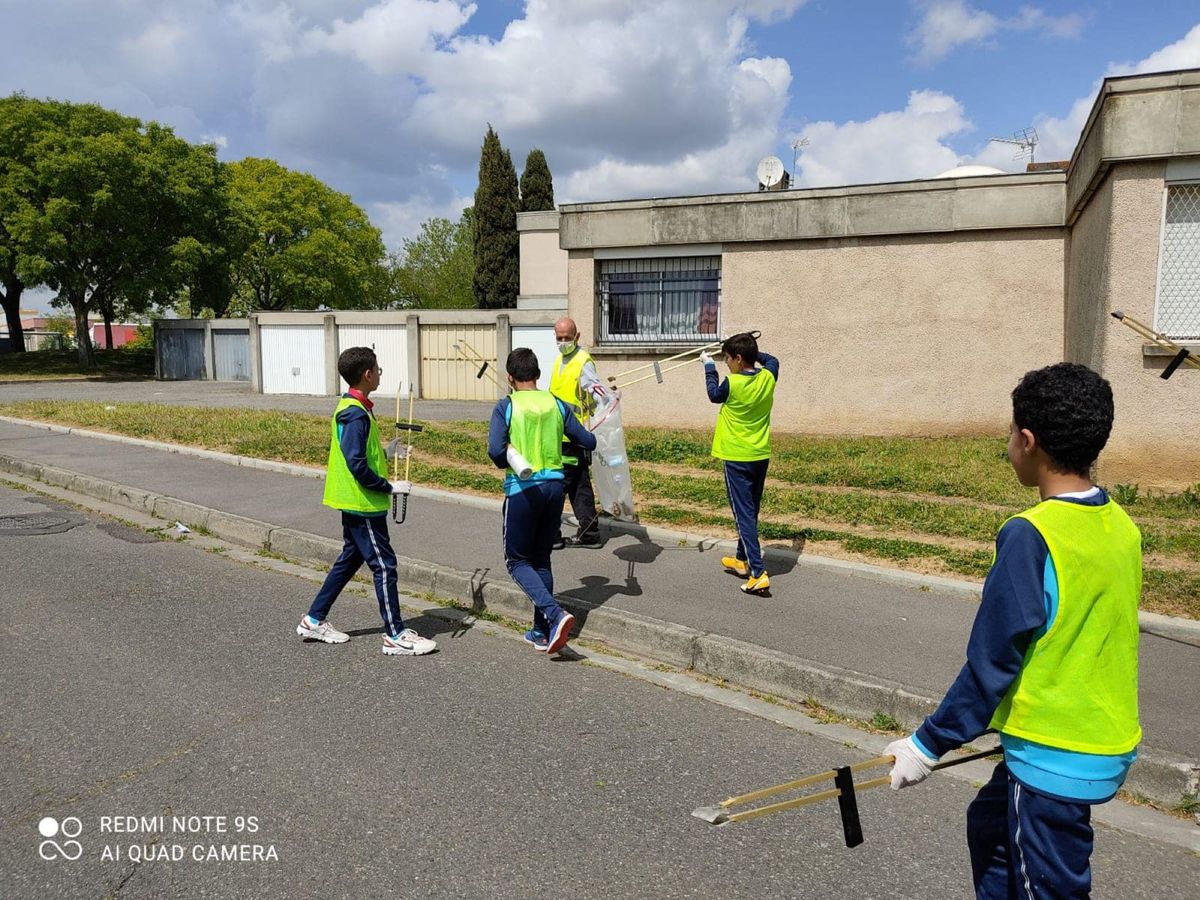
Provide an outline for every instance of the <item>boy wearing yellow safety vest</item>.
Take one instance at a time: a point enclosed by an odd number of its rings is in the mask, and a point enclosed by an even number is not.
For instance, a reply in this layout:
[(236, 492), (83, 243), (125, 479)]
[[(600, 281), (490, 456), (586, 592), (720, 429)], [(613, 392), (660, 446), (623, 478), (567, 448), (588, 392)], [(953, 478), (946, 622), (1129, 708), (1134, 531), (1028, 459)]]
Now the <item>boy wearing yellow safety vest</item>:
[[(578, 328), (573, 319), (564, 316), (554, 326), (558, 352), (551, 376), (549, 391), (567, 405), (581, 422), (591, 416), (598, 400), (607, 396), (607, 390), (600, 381), (593, 358), (580, 344)], [(566, 546), (599, 546), (600, 538), (594, 491), (590, 479), (590, 452), (565, 439), (563, 456), (564, 493), (578, 522), (577, 534), (566, 538), (560, 532), (554, 544), (554, 550)]]
[(1027, 373), (1014, 390), (1008, 456), (1022, 486), (1038, 487), (1041, 503), (1008, 520), (998, 532), (995, 555), (967, 647), (967, 662), (940, 705), (915, 734), (888, 746), (884, 753), (895, 755), (891, 784), (895, 790), (922, 781), (940, 756), (992, 729), (999, 732), (1005, 757), (967, 811), (967, 837), (977, 898), (1087, 897), (1090, 891), (1091, 805), (1110, 800), (1123, 783), (1141, 737), (1137, 700), (1138, 610), (1142, 577), (1140, 532), (1124, 511), (1091, 481), (1090, 469), (1108, 439), (1113, 419), (1113, 397), (1108, 382), (1082, 365), (1063, 363)]
[(348, 641), (350, 636), (334, 628), (326, 618), (334, 602), (365, 560), (371, 569), (384, 628), (383, 654), (410, 656), (430, 654), (437, 644), (405, 626), (398, 604), (396, 557), (389, 540), (386, 517), (394, 493), (409, 493), (409, 483), (387, 481), (387, 458), (369, 396), (379, 386), (382, 371), (371, 348), (358, 347), (345, 350), (338, 359), (338, 372), (350, 387), (336, 406), (331, 422), (331, 436), (323, 503), (341, 512), (344, 546), (307, 613), (295, 630), (304, 639), (336, 644)]
[(712, 455), (723, 462), (725, 481), (738, 535), (736, 556), (722, 558), (721, 563), (730, 572), (748, 579), (740, 588), (747, 594), (768, 595), (770, 586), (758, 538), (758, 520), (770, 457), (770, 420), (775, 389), (779, 373), (779, 363), (776, 358), (759, 350), (756, 339), (749, 333), (735, 335), (724, 341), (721, 351), (730, 374), (724, 381), (719, 381), (714, 359), (706, 353), (699, 355), (705, 369), (706, 388), (710, 401), (721, 405), (713, 440)]
[[(559, 532), (563, 505), (563, 474), (562, 451), (564, 434), (586, 449), (595, 449), (596, 438), (582, 427), (569, 407), (547, 391), (536, 389), (540, 371), (535, 353), (527, 348), (513, 349), (505, 363), (512, 394), (496, 403), (489, 427), (488, 454), (497, 467), (506, 469), (504, 481), (503, 534), (507, 570), (534, 605), (533, 624), (524, 637), (536, 650), (555, 654), (567, 643), (575, 618), (559, 606), (553, 595), (551, 560), (552, 545)], [(509, 459), (510, 447), (521, 459), (521, 473), (514, 470)]]

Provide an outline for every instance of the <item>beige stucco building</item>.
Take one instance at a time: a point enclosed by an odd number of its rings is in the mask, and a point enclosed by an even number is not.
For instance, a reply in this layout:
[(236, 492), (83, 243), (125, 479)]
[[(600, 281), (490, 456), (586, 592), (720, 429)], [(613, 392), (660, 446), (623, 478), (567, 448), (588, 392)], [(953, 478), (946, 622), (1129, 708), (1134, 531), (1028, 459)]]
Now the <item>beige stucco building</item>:
[[(1010, 390), (1024, 371), (1064, 359), (1086, 363), (1113, 382), (1118, 420), (1101, 464), (1103, 481), (1174, 487), (1200, 482), (1200, 372), (1181, 367), (1169, 381), (1159, 377), (1169, 358), (1108, 315), (1120, 308), (1200, 353), (1200, 70), (1106, 79), (1067, 170), (842, 187), (564, 205), (555, 213), (521, 215), (522, 306), (553, 305), (563, 296), (606, 376), (738, 330), (760, 329), (762, 347), (783, 360), (774, 422), (777, 430), (833, 434), (1003, 434), (1008, 426)], [(709, 426), (714, 418), (697, 365), (626, 389), (625, 422)]]

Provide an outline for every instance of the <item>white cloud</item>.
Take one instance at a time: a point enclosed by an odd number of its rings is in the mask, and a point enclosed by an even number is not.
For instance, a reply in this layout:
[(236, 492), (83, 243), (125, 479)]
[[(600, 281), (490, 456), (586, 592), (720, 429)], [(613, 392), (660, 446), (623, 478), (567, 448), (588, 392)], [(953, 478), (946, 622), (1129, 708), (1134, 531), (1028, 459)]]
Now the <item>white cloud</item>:
[[(1079, 139), (1103, 80), (1097, 78), (1088, 94), (1076, 100), (1064, 117), (1038, 116), (1034, 123), (1039, 135), (1038, 158), (1044, 160), (1065, 160), (1070, 158)], [(1106, 71), (1107, 76), (1128, 75), (1200, 67), (1200, 23), (1179, 40), (1160, 49), (1137, 61), (1110, 63)]]
[(908, 36), (908, 44), (914, 48), (914, 58), (918, 63), (931, 64), (942, 59), (957, 47), (966, 44), (986, 42), (1002, 31), (1034, 31), (1050, 37), (1067, 38), (1078, 37), (1085, 21), (1078, 13), (1052, 17), (1037, 7), (1023, 7), (1015, 17), (1001, 18), (987, 11), (971, 6), (964, 0), (920, 0), (918, 6), (924, 11), (921, 20)]
[(937, 91), (913, 91), (904, 110), (884, 112), (862, 122), (852, 121), (840, 124), (826, 121), (808, 124), (798, 135), (811, 141), (800, 159), (801, 184), (808, 187), (894, 181), (932, 177), (959, 164), (959, 156), (945, 140), (972, 128), (961, 104), (953, 97)]
[(424, 195), (415, 195), (403, 201), (370, 203), (367, 207), (367, 212), (373, 224), (381, 230), (385, 246), (394, 251), (400, 251), (404, 239), (416, 236), (424, 222), (435, 217), (448, 219), (457, 223), (464, 209), (474, 204), (471, 196), (455, 196), (448, 201), (439, 201)]
[(349, 54), (365, 63), (378, 73), (421, 73), (425, 64), (440, 42), (457, 33), (475, 13), (476, 4), (461, 4), (452, 0), (384, 0), (352, 21), (339, 18), (328, 31), (320, 28), (308, 34), (305, 43), (310, 50), (328, 49)]

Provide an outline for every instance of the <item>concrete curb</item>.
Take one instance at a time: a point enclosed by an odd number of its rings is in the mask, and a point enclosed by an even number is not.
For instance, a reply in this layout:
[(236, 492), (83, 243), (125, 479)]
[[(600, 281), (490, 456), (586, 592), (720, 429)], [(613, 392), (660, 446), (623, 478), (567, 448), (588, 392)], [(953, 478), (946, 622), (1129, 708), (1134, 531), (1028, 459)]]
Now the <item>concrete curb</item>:
[[(0, 421), (66, 435), (70, 434), (216, 461), (237, 466), (310, 478), (324, 478), (324, 468), (260, 459), (204, 449), (0, 415)], [(764, 557), (795, 565), (827, 569), (906, 586), (915, 586), (978, 600), (982, 584), (939, 576), (915, 573), (862, 563), (810, 555), (775, 547), (763, 547)], [(734, 549), (735, 541), (657, 526), (605, 519), (606, 526), (621, 533), (648, 537), (664, 544), (693, 545), (703, 549), (717, 548)], [(1141, 632), (1200, 647), (1200, 621), (1186, 619), (1139, 611), (1139, 628)], [(501, 510), (503, 501), (419, 486), (413, 486), (413, 495), (496, 512)]]
[[(793, 700), (813, 699), (841, 714), (867, 720), (879, 712), (890, 716), (906, 728), (916, 728), (938, 703), (907, 690), (903, 686), (849, 670), (824, 666), (726, 636), (568, 598), (559, 600), (577, 616), (584, 637), (692, 672)], [(200, 530), (237, 544), (270, 551), (300, 561), (328, 566), (341, 550), (341, 541), (231, 514), (167, 496), (155, 494), (99, 478), (0, 454), (0, 469)], [(477, 612), (487, 610), (521, 621), (529, 615), (529, 600), (513, 583), (488, 580), (485, 573), (461, 571), (401, 556), (398, 561), (399, 584), (405, 592), (449, 598)], [(1195, 793), (1200, 783), (1200, 763), (1150, 748), (1142, 748), (1125, 787), (1168, 806), (1177, 803), (1184, 794)]]

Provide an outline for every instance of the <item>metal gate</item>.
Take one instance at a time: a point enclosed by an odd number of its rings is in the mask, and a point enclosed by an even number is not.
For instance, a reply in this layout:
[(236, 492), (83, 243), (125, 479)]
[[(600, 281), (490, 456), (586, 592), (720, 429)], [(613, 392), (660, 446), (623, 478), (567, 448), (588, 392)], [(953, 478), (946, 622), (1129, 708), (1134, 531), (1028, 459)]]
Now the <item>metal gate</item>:
[(165, 380), (203, 380), (206, 376), (204, 352), (204, 330), (191, 328), (160, 328), (157, 337), (161, 377)]
[(481, 364), (464, 362), (454, 348), (455, 343), (468, 344), (489, 363), (489, 371), (502, 384), (506, 383), (504, 372), (496, 370), (496, 329), (493, 324), (420, 325), (421, 373), (421, 396), (426, 399), (471, 400), (498, 400), (500, 393), (488, 377), (477, 378), (476, 374)]
[(214, 366), (214, 379), (220, 381), (250, 381), (249, 334), (244, 330), (214, 330), (212, 334), (213, 338)]
[(349, 324), (338, 326), (338, 347), (339, 353), (356, 346), (370, 347), (376, 354), (378, 363), (383, 370), (381, 385), (377, 393), (381, 396), (395, 396), (398, 385), (406, 395), (409, 387), (408, 381), (407, 330), (404, 324), (382, 324), (376, 325)]
[(264, 325), (259, 328), (262, 365), (262, 389), (264, 394), (300, 394), (323, 395), (327, 392), (325, 364), (325, 333), (323, 325)]

